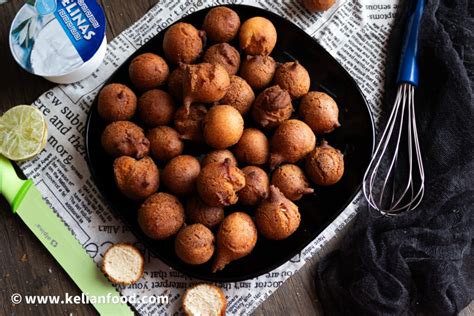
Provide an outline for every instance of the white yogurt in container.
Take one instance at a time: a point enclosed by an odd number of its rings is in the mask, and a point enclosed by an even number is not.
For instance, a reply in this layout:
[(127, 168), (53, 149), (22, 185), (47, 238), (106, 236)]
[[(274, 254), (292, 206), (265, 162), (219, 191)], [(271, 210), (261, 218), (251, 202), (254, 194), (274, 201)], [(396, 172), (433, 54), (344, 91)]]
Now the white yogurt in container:
[(105, 33), (105, 17), (102, 9), (96, 0), (28, 0), (24, 6), (20, 9), (12, 23), (10, 31), (10, 47), (15, 60), (27, 71), (57, 83), (72, 83), (83, 79), (88, 76), (98, 68), (105, 55), (107, 43)]

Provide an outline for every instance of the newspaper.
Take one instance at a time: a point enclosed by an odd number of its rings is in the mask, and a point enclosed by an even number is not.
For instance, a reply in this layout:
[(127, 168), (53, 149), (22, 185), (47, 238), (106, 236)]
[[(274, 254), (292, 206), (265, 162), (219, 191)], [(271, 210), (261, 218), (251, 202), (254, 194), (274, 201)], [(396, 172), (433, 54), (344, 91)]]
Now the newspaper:
[[(155, 35), (181, 17), (206, 7), (228, 3), (252, 5), (270, 10), (292, 21), (313, 37), (343, 65), (355, 79), (366, 97), (376, 120), (380, 116), (387, 39), (397, 10), (398, 0), (339, 0), (328, 12), (311, 14), (306, 11), (298, 0), (276, 1), (270, 0), (188, 1), (161, 1), (139, 20), (109, 43), (105, 59), (100, 68), (89, 77), (78, 83), (57, 86), (43, 94), (34, 103), (45, 115), (49, 124), (48, 144), (37, 158), (20, 165), (25, 174), (34, 181), (47, 203), (58, 213), (93, 259), (99, 264), (105, 250), (114, 242), (129, 242), (141, 247), (146, 259), (146, 270), (144, 278), (138, 284), (117, 287), (125, 296), (166, 295), (169, 299), (168, 304), (133, 304), (140, 314), (175, 314), (180, 312), (180, 299), (187, 287), (199, 282), (174, 270), (155, 257), (141, 245), (109, 208), (97, 190), (85, 160), (84, 134), (86, 118), (91, 104), (103, 84), (128, 57)], [(278, 288), (289, 277), (297, 272), (309, 258), (322, 255), (341, 235), (355, 214), (356, 198), (325, 231), (290, 261), (273, 271), (254, 279), (241, 282), (219, 284), (225, 291), (228, 301), (227, 313), (232, 314), (249, 314)]]

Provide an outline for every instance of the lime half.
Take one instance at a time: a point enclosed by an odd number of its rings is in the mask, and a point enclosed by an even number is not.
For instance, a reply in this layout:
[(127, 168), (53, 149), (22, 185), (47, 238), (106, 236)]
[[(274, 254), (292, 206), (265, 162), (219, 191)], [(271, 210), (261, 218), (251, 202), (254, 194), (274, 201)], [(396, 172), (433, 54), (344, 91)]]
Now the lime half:
[(0, 117), (0, 153), (7, 158), (15, 161), (19, 161), (29, 159), (37, 155), (46, 146), (47, 132), (47, 124), (44, 116), (36, 107), (28, 105), (19, 105), (10, 109)]

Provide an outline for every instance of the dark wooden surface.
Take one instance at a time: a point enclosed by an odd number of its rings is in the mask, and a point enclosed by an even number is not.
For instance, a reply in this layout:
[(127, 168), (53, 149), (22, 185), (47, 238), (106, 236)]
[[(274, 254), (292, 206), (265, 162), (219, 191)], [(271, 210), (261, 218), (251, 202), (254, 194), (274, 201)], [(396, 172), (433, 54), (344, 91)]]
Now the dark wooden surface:
[[(13, 305), (10, 300), (11, 294), (18, 293), (25, 295), (63, 295), (67, 292), (71, 295), (79, 295), (80, 291), (19, 218), (13, 215), (5, 201), (0, 196), (0, 230), (2, 234), (0, 241), (0, 315), (84, 315), (97, 314), (91, 305), (29, 305), (23, 304)], [(30, 104), (43, 92), (54, 85), (41, 78), (33, 76), (22, 70), (15, 62), (10, 53), (8, 42), (8, 31), (12, 20), (16, 12), (24, 2), (17, 0), (11, 0), (6, 4), (0, 6), (0, 113), (17, 104)], [(309, 262), (295, 275), (286, 282), (267, 300), (255, 311), (255, 315), (316, 315), (321, 314), (313, 283), (314, 276), (315, 258)], [(151, 0), (122, 1), (118, 0), (100, 0), (107, 17), (107, 38), (112, 39), (139, 18), (158, 1)], [(461, 314), (468, 315), (474, 315), (472, 303), (471, 312), (467, 309)]]

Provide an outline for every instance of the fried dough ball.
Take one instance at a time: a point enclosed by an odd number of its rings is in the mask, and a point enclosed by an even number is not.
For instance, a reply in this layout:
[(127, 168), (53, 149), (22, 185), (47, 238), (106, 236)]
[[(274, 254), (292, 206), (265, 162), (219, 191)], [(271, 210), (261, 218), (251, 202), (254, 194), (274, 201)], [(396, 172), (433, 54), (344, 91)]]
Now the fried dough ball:
[(284, 122), (278, 127), (271, 139), (270, 169), (273, 169), (280, 164), (284, 162), (295, 163), (305, 157), (314, 149), (316, 142), (316, 138), (310, 127), (305, 123), (299, 120), (292, 119)]
[(328, 144), (327, 142), (323, 140), (322, 144), (314, 149), (306, 159), (305, 170), (309, 178), (317, 185), (326, 186), (337, 183), (342, 177), (344, 172), (344, 158), (341, 152)]
[(240, 65), (240, 54), (235, 48), (230, 45), (226, 43), (219, 43), (221, 44), (216, 44), (208, 48), (203, 57), (203, 62), (213, 64), (220, 64), (228, 72), (229, 76), (234, 75), (238, 72)]
[(306, 194), (310, 194), (315, 191), (311, 188), (310, 189), (309, 183), (306, 177), (303, 172), (298, 166), (291, 164), (286, 164), (277, 168), (273, 173), (271, 179), (271, 184), (279, 188), (280, 191), (289, 199), (293, 201), (299, 200)]
[(184, 22), (179, 22), (169, 27), (164, 36), (163, 41), (163, 50), (165, 55), (168, 60), (175, 64), (182, 63), (188, 64), (192, 63), (198, 58), (202, 51), (203, 45), (203, 38), (205, 38), (205, 32), (199, 31), (192, 25)]
[(183, 310), (182, 314), (186, 316), (226, 316), (227, 300), (223, 290), (219, 287), (215, 285), (207, 283), (202, 283), (187, 288), (183, 296), (181, 305)]
[(299, 112), (300, 116), (305, 123), (307, 123), (316, 134), (322, 134), (331, 132), (336, 128), (340, 126), (338, 119), (339, 111), (338, 107), (334, 99), (325, 93), (312, 91), (305, 95), (301, 100), (299, 108)]
[(171, 127), (165, 126), (159, 126), (147, 132), (147, 137), (150, 142), (150, 147), (151, 155), (156, 159), (165, 162), (179, 155), (183, 152), (184, 148), (184, 144), (180, 137), (179, 133)]
[(238, 110), (229, 105), (216, 105), (209, 110), (203, 121), (203, 134), (205, 142), (210, 146), (217, 149), (223, 149), (235, 145), (239, 140), (242, 135), (244, 127), (244, 120)]
[(293, 111), (293, 107), (291, 102), (291, 98), (288, 92), (282, 89), (277, 85), (275, 85), (266, 89), (258, 95), (253, 105), (251, 114), (254, 121), (263, 128), (268, 129), (274, 128), (290, 118)]
[(303, 0), (303, 4), (307, 10), (313, 13), (313, 12), (317, 12), (329, 10), (334, 4), (336, 0)]
[(145, 259), (140, 250), (128, 243), (115, 243), (108, 248), (103, 255), (101, 266), (101, 270), (113, 284), (118, 284), (124, 286), (135, 284), (144, 276), (144, 265)]
[(144, 233), (149, 237), (156, 240), (163, 240), (177, 233), (183, 225), (185, 220), (184, 209), (179, 200), (174, 196), (170, 194), (160, 192), (154, 194), (147, 198), (138, 211), (138, 223)]
[(116, 159), (113, 165), (115, 182), (121, 193), (132, 200), (143, 200), (158, 190), (159, 186), (159, 172), (157, 167), (150, 157), (145, 157), (139, 160), (127, 156), (123, 156)]
[(239, 162), (246, 164), (255, 165), (260, 165), (264, 164), (268, 161), (269, 155), (269, 142), (266, 136), (260, 130), (253, 128), (245, 129), (240, 139), (234, 148), (234, 152)]
[(155, 127), (153, 126), (164, 125), (170, 123), (174, 116), (175, 109), (175, 105), (172, 97), (166, 92), (162, 90), (157, 89), (153, 89), (146, 92), (139, 98), (138, 103), (138, 109), (139, 115), (142, 121), (148, 126)]
[(276, 71), (277, 65), (274, 59), (270, 56), (259, 56), (261, 55), (253, 56), (247, 55), (242, 61), (240, 69), (240, 76), (246, 80), (247, 82), (253, 89), (258, 90), (264, 89), (270, 85), (274, 77)]
[(198, 196), (194, 196), (188, 200), (186, 207), (186, 214), (187, 220), (191, 223), (199, 223), (211, 229), (215, 227), (221, 223), (224, 218), (224, 211), (223, 207), (215, 207), (209, 206), (202, 201)]
[(277, 187), (271, 185), (269, 196), (260, 204), (255, 213), (255, 221), (259, 232), (268, 239), (275, 240), (282, 240), (287, 238), (297, 230), (300, 224), (301, 217), (297, 206), (283, 195)]
[(232, 166), (229, 159), (227, 159), (222, 163), (212, 163), (204, 167), (198, 177), (197, 182), (197, 190), (201, 199), (208, 205), (217, 207), (224, 206), (228, 206), (237, 203), (238, 198), (237, 193), (239, 191), (245, 186), (245, 177), (242, 171), (236, 167)]
[(239, 191), (239, 202), (245, 205), (254, 206), (260, 203), (264, 199), (268, 196), (269, 190), (269, 180), (268, 176), (265, 171), (258, 167), (254, 166), (247, 166), (242, 169), (242, 171), (245, 175), (245, 187)]
[(240, 27), (240, 19), (236, 12), (226, 7), (221, 6), (212, 9), (207, 13), (203, 23), (202, 29), (206, 32), (207, 37), (212, 41), (217, 42), (228, 42), (232, 40), (237, 34)]
[(229, 159), (230, 164), (236, 168), (238, 164), (236, 159), (233, 153), (229, 150), (225, 149), (220, 149), (222, 150), (214, 150), (206, 154), (200, 165), (203, 167), (211, 163), (218, 162), (222, 163), (223, 162), (227, 159)]
[(308, 71), (297, 61), (293, 62), (288, 62), (283, 64), (278, 67), (275, 73), (274, 79), (274, 83), (278, 85), (283, 89), (288, 91), (292, 99), (297, 99), (308, 93), (310, 86), (310, 79)]
[(230, 86), (226, 94), (219, 102), (221, 104), (230, 105), (237, 109), (242, 115), (246, 114), (251, 107), (255, 99), (255, 95), (252, 89), (248, 83), (242, 78), (235, 75), (230, 77)]
[(169, 68), (165, 60), (161, 57), (155, 54), (151, 53), (146, 53), (139, 55), (132, 60), (129, 66), (129, 75), (130, 79), (135, 86), (140, 90), (147, 90), (155, 88), (164, 84), (168, 78), (169, 74)]
[(189, 195), (195, 191), (197, 178), (201, 170), (199, 161), (195, 157), (188, 155), (180, 155), (170, 160), (161, 173), (161, 178), (164, 185), (166, 187), (173, 193), (179, 196)]
[(210, 260), (214, 252), (215, 247), (214, 245), (215, 239), (213, 233), (205, 226), (201, 224), (194, 224), (183, 227), (178, 233), (174, 243), (176, 255), (184, 262), (188, 264), (195, 265), (202, 264)]
[(185, 66), (184, 64), (180, 64), (177, 68), (173, 70), (169, 76), (167, 85), (169, 93), (177, 100), (181, 101), (183, 97), (183, 84), (184, 78)]
[(214, 65), (209, 63), (203, 63), (199, 64), (186, 66), (183, 84), (183, 95), (184, 105), (187, 109), (194, 102), (212, 103), (218, 101), (224, 97), (230, 85), (230, 79), (228, 74), (224, 67), (219, 64)]
[(110, 122), (128, 120), (134, 116), (137, 108), (137, 98), (133, 91), (125, 85), (117, 83), (112, 83), (103, 87), (99, 94), (97, 107), (100, 117), (105, 120)]
[(104, 149), (108, 154), (115, 157), (124, 156), (130, 156), (136, 158), (141, 158), (145, 156), (149, 153), (150, 142), (145, 136), (143, 129), (131, 122), (127, 121), (116, 121), (107, 126), (101, 136), (101, 142)]
[(234, 212), (226, 217), (220, 226), (216, 236), (216, 256), (212, 268), (212, 272), (216, 272), (223, 269), (226, 265), (251, 253), (255, 246), (257, 241), (257, 230), (255, 225), (250, 216), (242, 212)]
[(175, 120), (174, 122), (176, 130), (181, 134), (181, 138), (185, 140), (190, 140), (196, 142), (203, 142), (202, 127), (202, 122), (207, 113), (207, 109), (204, 105), (200, 104), (193, 104), (189, 107), (189, 111), (183, 106), (178, 109), (175, 114)]
[(253, 17), (244, 22), (241, 27), (239, 35), (240, 46), (245, 53), (251, 55), (269, 55), (275, 46), (277, 41), (277, 32), (273, 24), (268, 19), (261, 17)]

